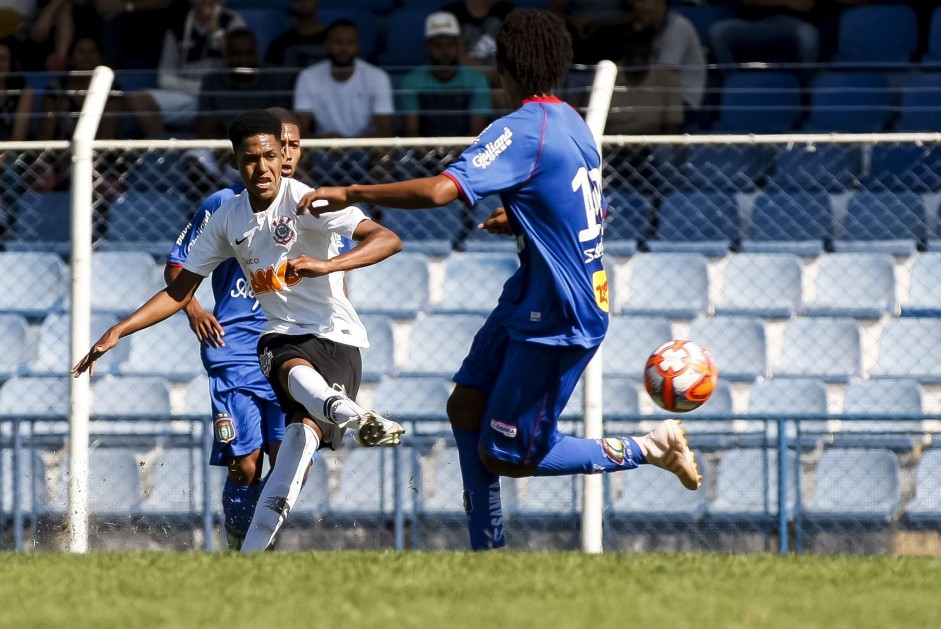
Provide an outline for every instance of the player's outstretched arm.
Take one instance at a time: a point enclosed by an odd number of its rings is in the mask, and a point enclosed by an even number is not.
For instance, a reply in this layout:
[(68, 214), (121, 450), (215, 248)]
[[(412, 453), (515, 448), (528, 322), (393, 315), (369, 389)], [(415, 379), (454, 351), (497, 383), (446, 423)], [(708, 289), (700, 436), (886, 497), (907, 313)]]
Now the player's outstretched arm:
[(77, 377), (86, 371), (93, 376), (95, 364), (99, 358), (116, 346), (121, 338), (153, 325), (171, 316), (180, 310), (189, 302), (204, 277), (183, 269), (170, 286), (154, 295), (151, 299), (126, 318), (108, 329), (92, 347), (87, 355), (80, 360), (71, 370), (73, 377)]
[[(223, 338), (225, 332), (213, 314), (203, 308), (195, 295), (184, 308), (184, 312), (188, 318), (190, 326), (200, 343), (205, 346), (216, 348), (225, 346)], [(183, 267), (166, 264), (164, 271), (164, 278), (168, 287), (181, 271)]]
[(450, 178), (441, 175), (415, 179), (395, 183), (363, 185), (356, 184), (344, 187), (320, 187), (304, 195), (299, 202), (297, 212), (301, 214), (308, 212), (317, 215), (325, 212), (336, 211), (357, 203), (368, 203), (381, 206), (405, 209), (422, 209), (443, 206), (457, 199), (459, 195), (459, 188)]

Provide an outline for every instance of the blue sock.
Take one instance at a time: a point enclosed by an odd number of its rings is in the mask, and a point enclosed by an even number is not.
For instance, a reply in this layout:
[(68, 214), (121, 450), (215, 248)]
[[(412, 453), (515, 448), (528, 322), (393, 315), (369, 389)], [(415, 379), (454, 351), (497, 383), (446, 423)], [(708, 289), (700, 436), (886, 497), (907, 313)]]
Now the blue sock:
[(629, 437), (609, 438), (598, 440), (580, 438), (563, 435), (537, 466), (536, 476), (555, 476), (575, 474), (586, 474), (634, 469), (647, 462), (635, 440)]
[(499, 476), (488, 471), (480, 459), (478, 453), (479, 431), (469, 431), (453, 428), (458, 451), (464, 490), (464, 504), (472, 550), (484, 550), (502, 547), (506, 545), (502, 513)]
[(223, 488), (222, 501), (225, 526), (226, 530), (244, 536), (250, 525), (263, 483), (248, 486), (239, 484), (227, 477)]

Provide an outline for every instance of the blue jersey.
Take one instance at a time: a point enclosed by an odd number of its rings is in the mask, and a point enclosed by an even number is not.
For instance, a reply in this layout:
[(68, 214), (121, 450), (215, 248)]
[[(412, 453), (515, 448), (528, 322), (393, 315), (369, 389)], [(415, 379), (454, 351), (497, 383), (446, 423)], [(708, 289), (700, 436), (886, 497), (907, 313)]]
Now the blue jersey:
[[(249, 366), (258, 371), (257, 340), (264, 328), (266, 319), (248, 282), (235, 259), (231, 258), (221, 263), (213, 272), (211, 279), (215, 305), (213, 313), (225, 332), (223, 348), (201, 347), (201, 355), (204, 366), (211, 376), (214, 370), (235, 366)], [(192, 246), (199, 237), (213, 213), (226, 201), (245, 188), (240, 182), (229, 188), (218, 191), (205, 199), (190, 222), (180, 235), (168, 258), (167, 264), (174, 266), (182, 266), (186, 259)]]
[(492, 318), (501, 320), (511, 338), (551, 345), (597, 346), (603, 339), (608, 323), (608, 284), (602, 262), (602, 223), (604, 202), (601, 191), (601, 159), (594, 138), (579, 113), (555, 97), (528, 98), (520, 108), (492, 123), (444, 174), (457, 184), (466, 203), (473, 205), (487, 195), (499, 194), (518, 244), (520, 268), (506, 283)]

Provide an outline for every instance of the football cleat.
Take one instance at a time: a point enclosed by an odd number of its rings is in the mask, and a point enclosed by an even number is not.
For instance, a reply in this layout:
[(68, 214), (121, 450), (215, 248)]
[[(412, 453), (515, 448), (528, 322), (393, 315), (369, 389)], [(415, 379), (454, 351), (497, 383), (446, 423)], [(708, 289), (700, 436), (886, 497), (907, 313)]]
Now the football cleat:
[(385, 418), (374, 411), (368, 411), (359, 417), (359, 423), (354, 435), (357, 442), (364, 447), (384, 446), (392, 447), (400, 444), (401, 437), (405, 432), (404, 428), (396, 422)]
[(685, 435), (685, 431), (677, 420), (669, 419), (663, 421), (650, 432), (639, 440), (645, 451), (645, 457), (648, 463), (669, 471), (676, 474), (686, 489), (695, 490), (701, 486), (702, 480), (694, 455), (690, 449)]

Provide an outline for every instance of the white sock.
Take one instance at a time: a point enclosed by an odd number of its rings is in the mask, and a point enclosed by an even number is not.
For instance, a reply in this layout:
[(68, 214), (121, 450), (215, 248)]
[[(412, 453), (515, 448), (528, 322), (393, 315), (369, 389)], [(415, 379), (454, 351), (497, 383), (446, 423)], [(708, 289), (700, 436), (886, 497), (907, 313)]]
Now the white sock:
[(266, 550), (270, 545), (298, 498), (307, 468), (320, 443), (314, 428), (301, 423), (294, 423), (286, 427), (282, 444), (279, 450), (275, 466), (270, 473), (259, 499), (249, 528), (241, 548), (242, 553)]
[(334, 423), (342, 427), (358, 423), (358, 417), (368, 412), (352, 400), (342, 392), (335, 389), (328, 385), (322, 375), (311, 367), (303, 365), (292, 367), (287, 376), (288, 391), (293, 399), (304, 406), (314, 418)]

